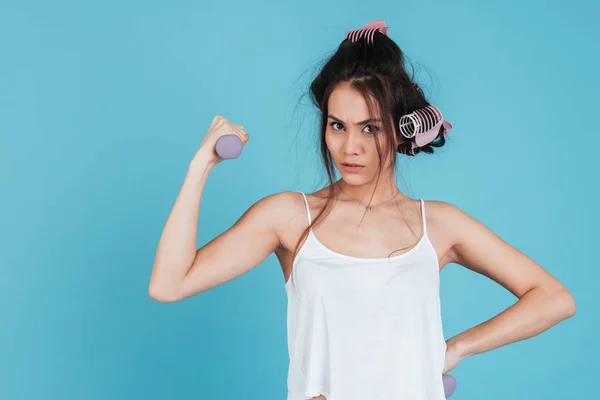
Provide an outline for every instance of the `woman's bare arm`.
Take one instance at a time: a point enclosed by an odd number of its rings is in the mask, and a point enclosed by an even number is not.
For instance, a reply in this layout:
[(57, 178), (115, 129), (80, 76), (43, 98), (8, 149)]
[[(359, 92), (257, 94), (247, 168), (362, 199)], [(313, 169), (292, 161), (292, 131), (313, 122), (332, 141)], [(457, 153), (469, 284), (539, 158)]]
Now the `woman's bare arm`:
[(167, 221), (159, 242), (149, 286), (149, 294), (153, 299), (163, 302), (174, 302), (207, 290), (230, 280), (248, 271), (261, 263), (279, 246), (278, 228), (285, 219), (285, 214), (290, 211), (285, 202), (292, 197), (285, 192), (268, 196), (258, 201), (249, 208), (232, 227), (196, 251), (198, 220), (202, 195), (206, 180), (213, 166), (210, 162), (198, 158), (189, 168), (185, 181)]
[(518, 298), (517, 302), (496, 316), (448, 340), (449, 347), (456, 346), (461, 351), (463, 357), (487, 351), (540, 334), (559, 322), (574, 315), (576, 311), (575, 300), (567, 288), (546, 270), (532, 259), (503, 240), (483, 224), (453, 205), (440, 202), (443, 210), (446, 226), (452, 227), (453, 247), (451, 253), (452, 257), (451, 261), (470, 269), (493, 280), (508, 290)]

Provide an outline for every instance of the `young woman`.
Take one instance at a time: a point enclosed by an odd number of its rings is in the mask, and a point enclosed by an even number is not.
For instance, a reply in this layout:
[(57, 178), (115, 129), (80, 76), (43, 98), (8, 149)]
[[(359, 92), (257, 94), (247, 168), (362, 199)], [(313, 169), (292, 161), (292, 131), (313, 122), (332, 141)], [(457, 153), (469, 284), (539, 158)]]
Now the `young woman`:
[[(350, 31), (310, 86), (312, 97), (321, 114), (320, 135), (321, 154), (329, 177), (329, 185), (312, 194), (288, 191), (268, 196), (254, 203), (231, 228), (196, 250), (197, 224), (204, 184), (212, 168), (223, 160), (213, 150), (218, 137), (235, 132), (245, 146), (249, 138), (242, 126), (231, 123), (221, 116), (215, 117), (189, 167), (187, 176), (160, 238), (148, 294), (157, 301), (174, 302), (220, 285), (254, 268), (274, 252), (282, 267), (288, 299), (288, 400), (323, 399), (331, 400), (380, 399), (440, 400), (445, 398), (442, 377), (463, 358), (537, 335), (575, 313), (575, 302), (569, 291), (537, 263), (498, 237), (481, 223), (448, 202), (410, 198), (396, 187), (395, 171), (397, 155), (417, 156), (443, 146), (449, 125), (446, 121), (428, 138), (400, 134), (400, 118), (431, 106), (405, 69), (403, 53), (389, 37), (380, 20), (358, 30)], [(519, 298), (516, 303), (495, 317), (445, 341), (442, 330), (439, 300), (439, 272), (448, 263), (460, 264), (499, 283)], [(334, 168), (342, 177), (334, 182)]]

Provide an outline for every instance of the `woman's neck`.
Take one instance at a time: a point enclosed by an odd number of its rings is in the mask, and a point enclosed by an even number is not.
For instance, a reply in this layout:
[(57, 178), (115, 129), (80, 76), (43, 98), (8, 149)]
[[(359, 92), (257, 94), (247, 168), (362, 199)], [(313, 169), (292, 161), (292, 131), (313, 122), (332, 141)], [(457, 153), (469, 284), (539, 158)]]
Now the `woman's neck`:
[(355, 201), (367, 205), (375, 205), (389, 200), (396, 197), (396, 200), (400, 200), (406, 197), (396, 186), (395, 180), (391, 179), (384, 180), (380, 178), (380, 180), (375, 187), (375, 182), (369, 183), (362, 185), (350, 185), (341, 179), (334, 183), (335, 198), (341, 201)]

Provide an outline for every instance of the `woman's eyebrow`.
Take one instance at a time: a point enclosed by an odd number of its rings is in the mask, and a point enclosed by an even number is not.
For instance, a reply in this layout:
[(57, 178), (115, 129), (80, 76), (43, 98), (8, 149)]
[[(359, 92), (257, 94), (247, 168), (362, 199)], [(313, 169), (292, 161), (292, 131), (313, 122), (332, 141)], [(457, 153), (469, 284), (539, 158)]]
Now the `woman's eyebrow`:
[[(369, 119), (355, 123), (355, 125), (360, 125), (365, 124), (371, 122), (381, 122), (381, 120), (379, 119)], [(337, 122), (344, 123), (343, 121), (336, 117), (330, 114), (329, 113), (328, 118), (330, 118), (336, 120)]]

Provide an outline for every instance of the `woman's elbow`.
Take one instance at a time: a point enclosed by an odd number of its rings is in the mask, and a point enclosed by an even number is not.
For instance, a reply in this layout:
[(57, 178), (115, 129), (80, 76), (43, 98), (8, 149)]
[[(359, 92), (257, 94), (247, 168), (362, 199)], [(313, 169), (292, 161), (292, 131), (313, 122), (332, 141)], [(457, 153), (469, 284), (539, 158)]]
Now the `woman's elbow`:
[(556, 307), (563, 316), (567, 318), (573, 317), (576, 313), (576, 303), (574, 298), (570, 291), (564, 288), (558, 292), (558, 293), (555, 297), (555, 301)]
[(156, 301), (164, 303), (172, 303), (180, 300), (179, 297), (171, 293), (165, 292), (167, 291), (157, 289), (153, 285), (149, 285), (148, 292), (150, 298)]
[(576, 313), (576, 303), (574, 298), (570, 292), (566, 292), (568, 293), (568, 298), (569, 299), (565, 300), (566, 306), (568, 313), (568, 317), (573, 317)]

